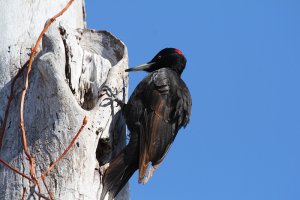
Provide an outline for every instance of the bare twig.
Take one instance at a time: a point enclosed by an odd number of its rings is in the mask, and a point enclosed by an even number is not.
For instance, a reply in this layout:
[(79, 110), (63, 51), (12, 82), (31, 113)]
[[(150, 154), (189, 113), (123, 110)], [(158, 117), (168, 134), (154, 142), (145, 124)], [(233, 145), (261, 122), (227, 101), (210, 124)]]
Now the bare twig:
[(43, 177), (42, 180), (47, 191), (50, 198), (50, 200), (53, 200), (54, 199), (45, 181), (45, 177)]
[(34, 182), (31, 178), (27, 176), (23, 173), (18, 170), (10, 165), (6, 162), (0, 158), (0, 162), (2, 163), (7, 167), (16, 173), (22, 176), (30, 181), (34, 183)]
[(51, 200), (43, 194), (42, 194), (38, 192), (34, 191), (34, 195), (35, 193), (39, 198), (40, 199)]
[[(17, 79), (20, 75), (26, 65), (28, 65), (26, 75), (24, 86), (21, 96), (20, 107), (20, 126), (22, 134), (22, 138), (23, 146), (26, 157), (29, 161), (30, 169), (29, 168), (31, 178), (26, 175), (13, 167), (6, 162), (0, 158), (0, 162), (13, 171), (27, 179), (36, 185), (38, 188), (39, 193), (37, 193), (39, 198), (50, 199), (40, 194), (41, 190), (40, 185), (38, 180), (35, 175), (35, 171), (34, 156), (30, 154), (27, 144), (25, 127), (24, 124), (24, 104), (26, 93), (28, 88), (29, 80), (29, 75), (31, 71), (32, 67), (33, 60), (36, 55), (38, 51), (38, 48), (43, 36), (49, 27), (55, 20), (57, 18), (63, 14), (70, 6), (75, 0), (70, 0), (64, 8), (58, 13), (48, 20), (44, 28), (40, 34), (34, 46), (31, 50), (30, 58), (28, 62), (20, 69), (15, 77), (12, 82), (10, 96), (8, 97), (8, 101), (4, 117), (4, 121), (0, 131), (0, 149), (1, 151), (3, 137), (5, 132), (6, 125), (9, 112), (10, 105), (12, 101), (13, 97), (14, 86)], [(44, 179), (48, 174), (54, 167), (66, 154), (73, 145), (83, 129), (87, 122), (87, 118), (85, 117), (82, 125), (78, 132), (73, 139), (67, 148), (59, 158), (43, 173), (41, 177), (47, 191), (49, 195), (51, 200), (53, 199), (48, 187)], [(22, 200), (25, 198), (26, 190), (25, 186), (23, 189)]]
[(75, 136), (70, 143), (66, 149), (58, 159), (54, 161), (48, 169), (42, 174), (41, 178), (44, 179), (48, 174), (54, 167), (67, 153), (74, 144), (76, 140), (79, 136), (84, 127), (87, 123), (87, 121), (88, 121), (86, 116), (85, 116), (81, 127)]
[(30, 163), (30, 174), (33, 179), (34, 179), (35, 175), (34, 174), (34, 158), (31, 156), (27, 146), (26, 134), (24, 124), (24, 112), (23, 114), (24, 108), (24, 102), (26, 93), (28, 88), (29, 76), (32, 67), (33, 59), (37, 53), (38, 47), (41, 41), (44, 34), (55, 19), (63, 14), (69, 7), (73, 2), (75, 0), (70, 0), (67, 4), (60, 12), (55, 15), (49, 20), (47, 22), (44, 28), (40, 34), (37, 41), (36, 40), (35, 46), (31, 49), (31, 53), (28, 66), (24, 87), (21, 98), (20, 109), (20, 128), (21, 126), (23, 145), (24, 151)]
[(27, 187), (23, 187), (23, 189), (22, 200), (25, 200), (26, 188)]

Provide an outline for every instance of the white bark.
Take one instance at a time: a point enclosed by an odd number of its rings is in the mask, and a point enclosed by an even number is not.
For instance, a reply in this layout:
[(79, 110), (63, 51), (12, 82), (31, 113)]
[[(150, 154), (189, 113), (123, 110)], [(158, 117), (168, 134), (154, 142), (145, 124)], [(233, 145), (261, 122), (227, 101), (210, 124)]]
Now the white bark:
[[(125, 145), (125, 123), (119, 111), (120, 107), (116, 103), (111, 101), (111, 93), (115, 94), (120, 99), (125, 101), (127, 97), (127, 76), (124, 71), (128, 64), (127, 51), (126, 47), (123, 43), (108, 32), (79, 29), (74, 28), (84, 28), (84, 5), (82, 1), (76, 0), (67, 12), (50, 27), (43, 38), (41, 50), (34, 61), (29, 81), (29, 86), (25, 100), (24, 115), (29, 151), (35, 158), (35, 175), (40, 176), (43, 171), (62, 154), (80, 127), (84, 116), (88, 116), (88, 123), (74, 145), (68, 153), (50, 173), (46, 180), (50, 190), (55, 199), (99, 199), (102, 187), (99, 166), (105, 162)], [(56, 13), (65, 5), (67, 1), (52, 1), (48, 0), (32, 1), (15, 0), (10, 3), (0, 0), (0, 30), (0, 39), (5, 42), (0, 43), (0, 126), (1, 128), (10, 90), (11, 82), (17, 71), (28, 59), (28, 54), (45, 22), (49, 17)], [(25, 71), (16, 82), (14, 96), (9, 114), (0, 157), (19, 170), (29, 176), (29, 164), (24, 153), (19, 124), (20, 120), (20, 98), (24, 83)], [(26, 199), (35, 199), (37, 189), (26, 179), (0, 164), (0, 199), (21, 199), (23, 187), (26, 187)], [(120, 193), (118, 199), (128, 199), (128, 186), (124, 191)], [(49, 196), (41, 182), (41, 195)]]

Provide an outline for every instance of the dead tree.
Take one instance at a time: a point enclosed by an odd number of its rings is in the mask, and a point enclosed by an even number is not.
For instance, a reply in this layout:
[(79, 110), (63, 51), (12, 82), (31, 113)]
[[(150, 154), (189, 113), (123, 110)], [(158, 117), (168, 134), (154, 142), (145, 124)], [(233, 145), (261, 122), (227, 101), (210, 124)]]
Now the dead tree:
[[(0, 99), (0, 199), (35, 199), (39, 197), (43, 199), (99, 199), (102, 188), (99, 166), (105, 163), (125, 145), (125, 124), (120, 111), (120, 106), (110, 98), (114, 95), (126, 102), (127, 94), (127, 76), (124, 71), (128, 64), (127, 51), (126, 47), (122, 42), (107, 31), (85, 30), (85, 9), (83, 0), (76, 0), (62, 16), (54, 21), (43, 36), (42, 41), (34, 58), (29, 76), (24, 102), (22, 110), (22, 93), (24, 92), (29, 56), (40, 32), (48, 19), (61, 10), (68, 1), (64, 0), (58, 1), (45, 0), (31, 1), (15, 0), (10, 2), (0, 1), (0, 8)], [(128, 187), (118, 195), (118, 199), (128, 199)], [(85, 127), (82, 122), (86, 115), (87, 121)], [(74, 145), (66, 152), (73, 139)], [(22, 126), (26, 135), (25, 140), (21, 128)], [(24, 127), (22, 123), (22, 113), (23, 109)], [(79, 138), (75, 138), (78, 132)]]

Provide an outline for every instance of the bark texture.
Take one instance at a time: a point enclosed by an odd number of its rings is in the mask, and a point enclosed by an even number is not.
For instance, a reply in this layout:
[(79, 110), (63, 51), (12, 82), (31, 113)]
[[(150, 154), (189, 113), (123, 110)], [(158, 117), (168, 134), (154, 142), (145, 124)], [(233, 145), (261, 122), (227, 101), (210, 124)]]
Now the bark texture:
[[(124, 101), (127, 99), (127, 76), (124, 72), (128, 64), (127, 51), (126, 46), (109, 32), (83, 29), (85, 25), (83, 1), (77, 0), (61, 18), (51, 25), (43, 38), (39, 53), (34, 60), (29, 80), (29, 87), (25, 99), (24, 112), (25, 126), (29, 151), (35, 158), (35, 172), (38, 177), (62, 154), (81, 126), (84, 116), (88, 117), (88, 122), (75, 144), (68, 153), (49, 174), (45, 180), (54, 199), (99, 199), (102, 188), (99, 166), (105, 163), (125, 145), (125, 124), (118, 104), (112, 101), (112, 95)], [(0, 42), (0, 127), (2, 127), (4, 115), (13, 78), (18, 70), (28, 59), (28, 54), (44, 24), (46, 20), (61, 9), (68, 1), (52, 1), (48, 0), (32, 1), (15, 0), (8, 4), (1, 0), (0, 5), (1, 18), (0, 23), (0, 36), (4, 42)], [(25, 174), (29, 174), (29, 164), (24, 153), (20, 128), (20, 98), (24, 83), (26, 68), (15, 83), (14, 96), (9, 112), (6, 129), (0, 154), (0, 158), (4, 160)], [(0, 164), (0, 199), (21, 199), (23, 194), (23, 187), (26, 187), (26, 199), (37, 199), (38, 189), (26, 179)], [(125, 188), (116, 199), (128, 199), (128, 187)], [(43, 184), (42, 185), (40, 195), (49, 196)]]

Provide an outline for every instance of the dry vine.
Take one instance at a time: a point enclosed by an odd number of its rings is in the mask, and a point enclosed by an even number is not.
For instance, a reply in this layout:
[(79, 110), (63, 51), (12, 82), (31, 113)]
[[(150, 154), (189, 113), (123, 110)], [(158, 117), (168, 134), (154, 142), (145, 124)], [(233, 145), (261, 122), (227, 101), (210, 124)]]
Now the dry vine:
[[(70, 6), (75, 0), (70, 0), (62, 10), (58, 13), (48, 20), (44, 28), (40, 34), (34, 46), (31, 50), (30, 58), (28, 62), (20, 69), (15, 77), (12, 82), (11, 87), (10, 96), (8, 97), (8, 101), (4, 117), (4, 121), (0, 133), (0, 149), (1, 151), (3, 136), (4, 138), (5, 129), (9, 112), (10, 106), (13, 99), (13, 95), (14, 87), (16, 81), (27, 65), (27, 69), (26, 76), (24, 87), (22, 93), (20, 105), (20, 124), (22, 135), (22, 139), (24, 151), (27, 158), (30, 164), (30, 177), (21, 172), (0, 158), (0, 162), (13, 171), (18, 174), (27, 179), (31, 182), (38, 187), (39, 194), (38, 195), (40, 198), (53, 199), (53, 197), (45, 181), (45, 179), (49, 173), (55, 166), (67, 153), (74, 144), (76, 140), (79, 136), (87, 122), (87, 117), (85, 116), (81, 127), (68, 146), (58, 159), (54, 162), (43, 172), (41, 176), (37, 178), (35, 175), (35, 169), (34, 156), (30, 154), (29, 150), (27, 146), (26, 133), (24, 125), (24, 102), (26, 94), (28, 87), (29, 80), (29, 76), (32, 66), (33, 60), (36, 55), (38, 51), (38, 47), (41, 41), (43, 36), (49, 27), (55, 20), (57, 18), (63, 14)], [(40, 185), (40, 180), (42, 180), (45, 187), (48, 193), (49, 197), (44, 197), (44, 195), (40, 194), (41, 190)], [(22, 194), (22, 199), (25, 199), (26, 192), (26, 188), (24, 186)]]

